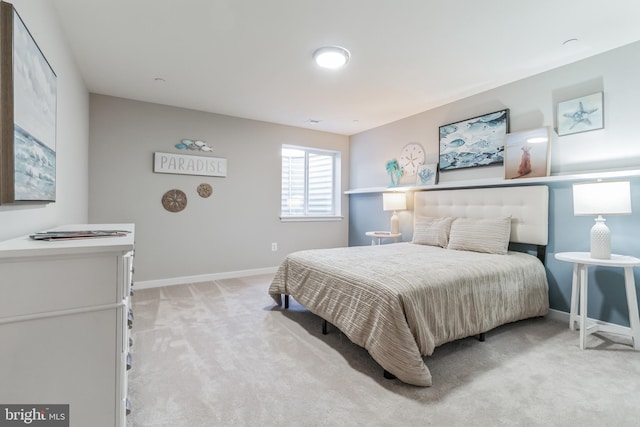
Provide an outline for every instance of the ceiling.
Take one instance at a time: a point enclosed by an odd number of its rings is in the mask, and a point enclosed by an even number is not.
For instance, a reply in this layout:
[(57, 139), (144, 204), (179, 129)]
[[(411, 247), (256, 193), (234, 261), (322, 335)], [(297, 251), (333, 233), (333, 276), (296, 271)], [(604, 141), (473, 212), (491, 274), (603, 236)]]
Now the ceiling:
[[(62, 27), (89, 92), (348, 135), (370, 129), (498, 86), (640, 40), (640, 2), (636, 0), (482, 0), (142, 0), (51, 0), (58, 11)], [(312, 51), (324, 45), (340, 45), (351, 51), (351, 60), (341, 71), (320, 69), (312, 62)]]

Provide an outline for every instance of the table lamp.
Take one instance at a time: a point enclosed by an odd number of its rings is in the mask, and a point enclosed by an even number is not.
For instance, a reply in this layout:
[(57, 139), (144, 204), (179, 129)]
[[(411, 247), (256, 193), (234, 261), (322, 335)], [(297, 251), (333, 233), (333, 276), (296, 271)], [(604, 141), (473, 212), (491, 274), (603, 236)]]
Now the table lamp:
[(390, 230), (392, 234), (399, 234), (399, 220), (397, 214), (397, 210), (402, 210), (406, 209), (406, 194), (403, 192), (391, 192), (387, 193), (383, 193), (383, 211), (393, 211), (391, 218), (391, 228)]
[(602, 259), (610, 259), (611, 255), (610, 230), (606, 225), (603, 215), (610, 215), (631, 214), (630, 181), (600, 181), (588, 183), (573, 184), (573, 193), (574, 215), (578, 216), (591, 215), (596, 215), (595, 224), (591, 229), (590, 242), (591, 258)]

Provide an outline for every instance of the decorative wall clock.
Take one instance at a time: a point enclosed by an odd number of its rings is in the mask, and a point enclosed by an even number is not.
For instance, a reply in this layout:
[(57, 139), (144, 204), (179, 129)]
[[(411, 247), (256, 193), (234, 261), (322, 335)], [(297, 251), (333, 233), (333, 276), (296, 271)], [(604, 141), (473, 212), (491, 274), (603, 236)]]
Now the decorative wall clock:
[(416, 143), (408, 143), (402, 150), (399, 157), (399, 164), (405, 175), (411, 176), (416, 175), (419, 166), (425, 163), (425, 154), (424, 150), (420, 144)]
[(204, 198), (208, 198), (212, 194), (213, 190), (211, 185), (207, 183), (202, 183), (197, 187), (197, 191), (200, 196)]
[(173, 189), (168, 191), (163, 195), (162, 200), (162, 204), (164, 208), (168, 211), (173, 212), (180, 212), (186, 207), (187, 203), (187, 198), (186, 194), (182, 191), (177, 189)]

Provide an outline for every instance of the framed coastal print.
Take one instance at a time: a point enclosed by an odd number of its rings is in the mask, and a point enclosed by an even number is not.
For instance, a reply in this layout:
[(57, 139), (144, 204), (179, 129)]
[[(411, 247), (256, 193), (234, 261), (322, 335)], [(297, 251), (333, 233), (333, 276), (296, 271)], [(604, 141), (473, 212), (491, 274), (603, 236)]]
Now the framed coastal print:
[(549, 175), (550, 149), (550, 142), (551, 132), (549, 126), (540, 128), (511, 133), (505, 135), (505, 159), (504, 163), (505, 179), (544, 177)]
[(0, 203), (27, 202), (55, 202), (56, 192), (56, 122), (57, 100), (57, 77), (22, 20), (11, 4), (4, 2), (0, 2), (0, 53), (2, 64), (0, 68), (0, 80), (3, 110), (0, 116)]
[(433, 185), (437, 184), (438, 180), (438, 163), (432, 163), (430, 164), (423, 164), (418, 166), (416, 174), (416, 185)]
[(441, 171), (499, 164), (503, 164), (504, 138), (509, 130), (509, 110), (505, 109), (480, 116), (453, 123), (439, 127), (439, 167)]
[(557, 132), (559, 136), (595, 130), (604, 128), (604, 115), (603, 92), (597, 93), (565, 101), (559, 102), (557, 109)]

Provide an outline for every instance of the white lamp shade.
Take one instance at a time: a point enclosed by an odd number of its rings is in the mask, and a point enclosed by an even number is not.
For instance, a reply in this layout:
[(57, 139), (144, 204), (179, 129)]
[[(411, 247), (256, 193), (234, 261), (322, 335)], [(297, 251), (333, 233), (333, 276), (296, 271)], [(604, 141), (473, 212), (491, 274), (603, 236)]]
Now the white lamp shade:
[(573, 191), (574, 215), (599, 215), (632, 214), (631, 208), (630, 185), (629, 181), (609, 181), (607, 182), (596, 182), (573, 184)]
[(610, 259), (611, 253), (611, 243), (610, 232), (602, 215), (608, 215), (631, 214), (630, 181), (612, 181), (604, 182), (597, 182), (573, 184), (574, 215), (598, 215), (591, 230), (590, 239), (591, 258), (602, 259)]
[(389, 211), (406, 210), (406, 194), (403, 192), (392, 192), (388, 193), (383, 193), (383, 211)]

